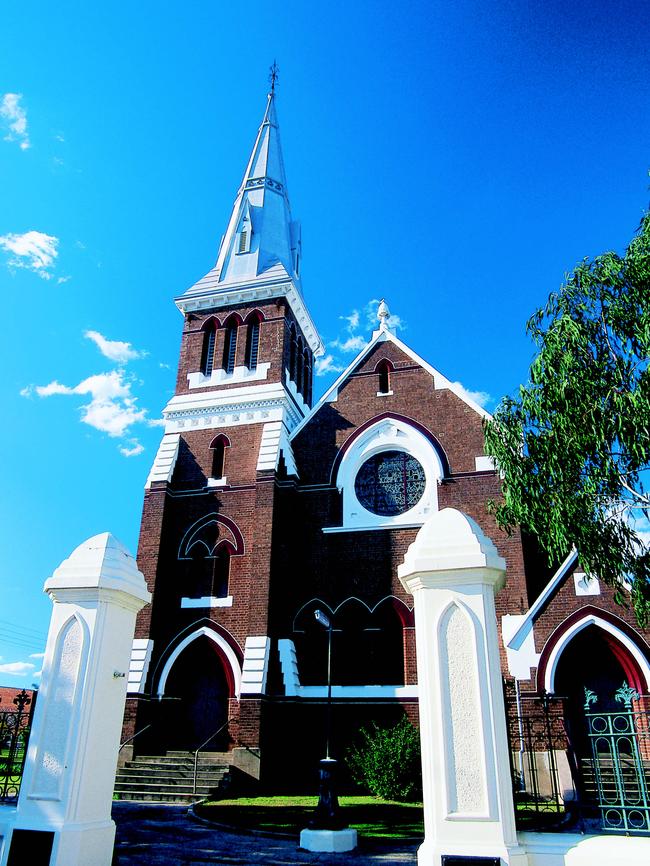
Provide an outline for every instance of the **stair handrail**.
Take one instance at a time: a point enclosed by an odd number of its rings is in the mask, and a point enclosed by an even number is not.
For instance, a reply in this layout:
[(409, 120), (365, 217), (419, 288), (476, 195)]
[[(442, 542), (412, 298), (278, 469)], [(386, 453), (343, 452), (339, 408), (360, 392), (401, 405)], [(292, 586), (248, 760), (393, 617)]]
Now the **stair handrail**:
[(193, 786), (193, 794), (196, 794), (197, 783), (198, 755), (208, 743), (212, 740), (225, 728), (229, 725), (233, 718), (228, 718), (225, 722), (198, 747), (194, 752)]
[(138, 731), (122, 743), (119, 748), (118, 753), (121, 752), (122, 748), (128, 744), (138, 736), (145, 731), (151, 727), (153, 723), (150, 723), (143, 728)]

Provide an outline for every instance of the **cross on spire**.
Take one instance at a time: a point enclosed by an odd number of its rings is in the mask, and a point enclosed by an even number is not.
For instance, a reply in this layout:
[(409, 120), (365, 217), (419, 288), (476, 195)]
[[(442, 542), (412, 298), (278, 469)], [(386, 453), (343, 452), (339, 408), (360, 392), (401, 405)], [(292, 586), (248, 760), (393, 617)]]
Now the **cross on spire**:
[(275, 60), (270, 68), (269, 76), (269, 80), (271, 85), (271, 93), (273, 94), (275, 91), (276, 82), (278, 81), (279, 73), (279, 69)]

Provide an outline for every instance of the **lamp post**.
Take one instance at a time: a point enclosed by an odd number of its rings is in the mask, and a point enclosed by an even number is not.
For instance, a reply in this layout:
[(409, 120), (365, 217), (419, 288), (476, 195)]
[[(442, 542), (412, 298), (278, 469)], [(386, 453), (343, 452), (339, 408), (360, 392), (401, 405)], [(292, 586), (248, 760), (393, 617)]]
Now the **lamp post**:
[(319, 800), (313, 815), (306, 828), (300, 832), (300, 848), (316, 852), (346, 852), (354, 849), (357, 844), (357, 830), (348, 827), (342, 818), (337, 796), (334, 787), (334, 778), (337, 762), (330, 754), (331, 738), (331, 705), (332, 689), (331, 680), (332, 618), (319, 609), (313, 612), (317, 623), (328, 630), (327, 667), (327, 704), (326, 727), (326, 757), (319, 762)]
[(314, 612), (315, 620), (327, 630), (328, 647), (327, 652), (327, 700), (326, 723), (326, 757), (319, 762), (319, 800), (313, 817), (309, 823), (310, 828), (316, 830), (342, 830), (346, 825), (340, 814), (340, 808), (334, 786), (334, 778), (337, 767), (337, 761), (330, 755), (331, 739), (331, 699), (332, 693), (331, 670), (332, 633), (333, 629), (332, 618), (319, 609)]
[(314, 617), (318, 623), (327, 629), (328, 637), (327, 660), (327, 703), (326, 726), (326, 760), (332, 760), (330, 754), (331, 732), (331, 660), (332, 638), (332, 620), (322, 610), (318, 609), (314, 612)]

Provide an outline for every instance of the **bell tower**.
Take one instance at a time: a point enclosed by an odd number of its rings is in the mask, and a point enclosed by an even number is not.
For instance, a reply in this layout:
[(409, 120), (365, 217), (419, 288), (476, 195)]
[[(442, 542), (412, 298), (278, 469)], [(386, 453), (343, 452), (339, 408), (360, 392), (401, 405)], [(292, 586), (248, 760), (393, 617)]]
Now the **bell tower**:
[(174, 300), (184, 318), (176, 390), (163, 411), (165, 431), (146, 483), (138, 556), (153, 602), (139, 615), (130, 673), (124, 739), (151, 725), (134, 743), (140, 752), (197, 748), (213, 734), (206, 750), (240, 749), (248, 754), (258, 748), (270, 651), (268, 607), (272, 530), (278, 483), (297, 472), (289, 437), (311, 408), (313, 361), (324, 348), (302, 297), (300, 224), (292, 218), (277, 119), (273, 85), (213, 269)]

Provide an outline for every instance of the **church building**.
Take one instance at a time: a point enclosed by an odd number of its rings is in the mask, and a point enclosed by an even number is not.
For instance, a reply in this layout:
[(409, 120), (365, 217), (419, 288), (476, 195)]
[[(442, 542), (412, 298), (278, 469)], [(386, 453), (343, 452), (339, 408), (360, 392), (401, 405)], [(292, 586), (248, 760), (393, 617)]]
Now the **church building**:
[(520, 701), (527, 696), (562, 695), (569, 712), (579, 713), (585, 688), (611, 694), (625, 681), (643, 696), (650, 692), (650, 633), (639, 629), (630, 609), (615, 604), (612, 591), (595, 577), (579, 573), (575, 553), (556, 569), (549, 569), (533, 538), (500, 532), (486, 504), (500, 495), (500, 480), (484, 450), (483, 423), (488, 413), (391, 331), (390, 310), (382, 301), (373, 337), (328, 390), (315, 402), (313, 394), (314, 360), (325, 351), (301, 284), (301, 227), (292, 215), (272, 90), (212, 270), (174, 300), (183, 320), (176, 390), (164, 410), (165, 432), (147, 479), (137, 560), (153, 598), (138, 616), (130, 670), (123, 740), (133, 738), (134, 751), (154, 755), (174, 750), (227, 752), (250, 776), (282, 780), (313, 768), (325, 749), (328, 632), (314, 614), (320, 610), (332, 623), (333, 752), (339, 757), (354, 733), (372, 721), (390, 723), (405, 715), (417, 724), (418, 693), (412, 599), (398, 581), (397, 570), (421, 526), (435, 511), (451, 506), (474, 518), (507, 562), (506, 587), (496, 596), (503, 676)]

